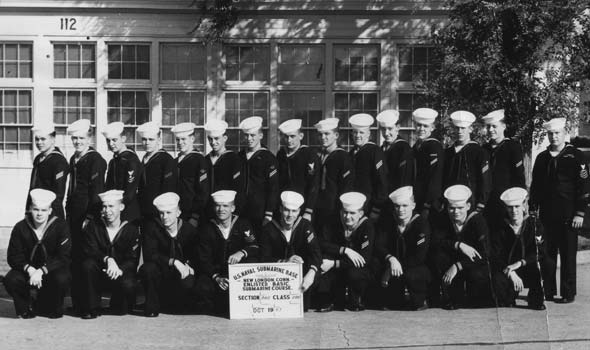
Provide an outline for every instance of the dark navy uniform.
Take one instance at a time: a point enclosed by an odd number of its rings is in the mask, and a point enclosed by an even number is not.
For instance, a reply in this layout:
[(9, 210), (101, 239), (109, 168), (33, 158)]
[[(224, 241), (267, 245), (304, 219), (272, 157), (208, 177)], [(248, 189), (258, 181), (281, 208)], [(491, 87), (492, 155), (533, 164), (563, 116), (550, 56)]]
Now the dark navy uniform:
[[(64, 199), (69, 168), (67, 160), (59, 148), (56, 147), (46, 155), (39, 154), (34, 158), (30, 182), (29, 192), (36, 188), (48, 190), (56, 194), (56, 198), (51, 206), (53, 215), (65, 219), (63, 203)], [(27, 195), (26, 211), (28, 211), (31, 203), (30, 195)]]
[(461, 184), (469, 187), (473, 194), (472, 203), (477, 211), (483, 211), (487, 202), (491, 188), (491, 181), (490, 177), (488, 155), (486, 151), (473, 140), (465, 145), (457, 153), (454, 145), (445, 150), (444, 177), (444, 189), (457, 184)]
[(443, 208), (443, 186), (444, 151), (441, 142), (433, 138), (429, 138), (424, 140), (418, 140), (415, 144), (413, 148), (416, 164), (416, 179), (413, 185), (416, 208), (419, 212), (431, 211), (440, 212)]
[(277, 160), (273, 154), (265, 148), (261, 148), (252, 154), (248, 160), (245, 149), (239, 153), (243, 160), (244, 188), (245, 199), (243, 207), (240, 214), (249, 221), (258, 233), (261, 229), (263, 220), (265, 216), (272, 216), (275, 211), (278, 207), (279, 199), (279, 180)]
[(144, 168), (138, 186), (138, 200), (142, 217), (146, 220), (153, 218), (158, 217), (158, 212), (153, 204), (153, 200), (161, 194), (176, 191), (177, 171), (176, 164), (172, 156), (162, 149), (160, 149), (152, 154), (148, 159), (145, 155), (142, 162)]
[(69, 269), (71, 242), (68, 228), (64, 220), (55, 216), (50, 216), (40, 241), (33, 229), (34, 225), (32, 218), (28, 216), (16, 224), (13, 229), (10, 238), (7, 253), (7, 260), (11, 269), (5, 277), (4, 284), (7, 291), (13, 298), (16, 312), (19, 316), (31, 308), (31, 300), (29, 280), (29, 276), (26, 271), (29, 266), (43, 270), (42, 285), (38, 293), (34, 307), (35, 312), (53, 317), (60, 317), (63, 313), (63, 305), (65, 294), (68, 290), (71, 277)]
[(198, 267), (199, 273), (196, 284), (198, 298), (203, 304), (204, 310), (210, 310), (214, 307), (219, 311), (227, 311), (229, 299), (228, 291), (221, 290), (215, 280), (216, 277), (221, 277), (228, 278), (228, 258), (237, 252), (242, 251), (244, 256), (240, 263), (255, 262), (258, 260), (259, 247), (255, 233), (248, 221), (237, 216), (233, 216), (227, 239), (225, 239), (216, 221), (212, 219), (204, 225), (200, 233), (200, 237), (198, 247), (199, 263)]
[[(430, 255), (433, 263), (431, 266), (434, 276), (440, 284), (444, 273), (454, 264), (459, 263), (461, 267), (450, 286), (443, 286), (443, 295), (450, 300), (453, 305), (461, 304), (464, 300), (465, 292), (469, 298), (479, 306), (489, 306), (492, 301), (492, 297), (490, 281), (491, 272), (489, 268), (489, 233), (487, 224), (482, 214), (475, 211), (469, 214), (462, 228), (459, 232), (449, 218), (441, 222), (441, 226), (434, 228), (431, 251)], [(476, 250), (481, 257), (472, 261), (457, 248), (459, 243), (467, 244)], [(467, 289), (463, 288), (466, 282)]]
[(555, 262), (559, 251), (561, 264), (560, 293), (562, 297), (570, 299), (576, 295), (576, 271), (577, 231), (571, 227), (573, 216), (579, 216), (583, 217), (587, 206), (590, 189), (588, 178), (588, 167), (584, 160), (582, 152), (570, 144), (566, 144), (563, 150), (553, 157), (548, 149), (542, 152), (537, 156), (533, 169), (530, 196), (530, 209), (534, 211), (540, 209), (540, 219), (544, 226), (547, 254), (544, 266), (544, 284), (546, 296), (551, 299), (556, 294), (556, 266)]
[(501, 305), (513, 305), (518, 294), (515, 290), (510, 280), (503, 272), (507, 266), (520, 261), (525, 264), (515, 271), (516, 273), (523, 281), (525, 288), (529, 288), (528, 297), (528, 304), (537, 307), (543, 304), (543, 294), (541, 282), (541, 274), (539, 269), (538, 260), (537, 242), (536, 237), (543, 237), (542, 226), (536, 223), (532, 217), (526, 217), (523, 222), (519, 232), (515, 232), (506, 220), (503, 220), (501, 224), (491, 233), (491, 265), (492, 263), (494, 286), (498, 300)]
[(351, 157), (347, 152), (339, 147), (328, 154), (320, 154), (321, 165), (320, 178), (320, 185), (315, 213), (313, 220), (314, 227), (317, 233), (327, 221), (333, 223), (339, 222), (339, 215), (340, 203), (339, 198), (342, 194), (353, 190), (354, 182), (354, 170)]
[(124, 191), (123, 196), (123, 201), (125, 208), (121, 214), (121, 220), (134, 221), (140, 219), (141, 215), (137, 195), (139, 181), (143, 175), (143, 167), (136, 153), (128, 149), (126, 149), (117, 154), (113, 154), (113, 158), (109, 161), (105, 185), (107, 190), (111, 190), (115, 189)]
[(182, 310), (193, 307), (196, 300), (195, 281), (195, 275), (189, 275), (184, 279), (180, 279), (180, 274), (174, 265), (174, 260), (178, 260), (191, 266), (196, 274), (198, 261), (197, 248), (198, 242), (197, 231), (194, 226), (179, 220), (177, 237), (172, 237), (161, 224), (159, 220), (155, 219), (147, 223), (143, 231), (143, 240), (142, 244), (144, 263), (140, 268), (139, 273), (145, 292), (145, 314), (159, 313), (161, 308), (172, 308)]
[[(242, 172), (243, 161), (239, 154), (230, 150), (228, 150), (218, 157), (213, 165), (212, 156), (210, 152), (206, 157), (209, 167), (209, 177), (208, 175), (210, 189), (209, 193), (212, 194), (220, 190), (232, 190), (236, 192), (236, 196), (234, 201), (236, 209), (236, 213), (239, 213), (244, 201), (244, 195), (243, 191), (244, 183), (244, 176)], [(209, 207), (209, 212), (208, 216), (213, 219), (214, 215), (214, 203), (210, 200), (208, 205)]]
[[(375, 267), (375, 261), (374, 250), (376, 235), (373, 223), (366, 217), (362, 217), (354, 230), (347, 235), (344, 227), (341, 223), (334, 225), (327, 225), (320, 231), (320, 243), (323, 259), (335, 260), (334, 268), (321, 275), (317, 289), (318, 296), (321, 304), (335, 302), (341, 305), (344, 301), (346, 286), (350, 292), (349, 297), (357, 300), (362, 297), (374, 277)], [(363, 267), (357, 268), (345, 254), (345, 248), (353, 249), (363, 257), (366, 263)]]
[[(106, 289), (112, 292), (110, 303), (111, 311), (117, 314), (127, 314), (135, 304), (135, 286), (137, 263), (139, 256), (139, 233), (138, 228), (135, 224), (124, 221), (111, 242), (104, 222), (100, 219), (95, 219), (85, 227), (84, 232), (85, 239), (83, 245), (85, 257), (82, 267), (83, 290), (81, 308), (83, 312), (90, 312), (100, 309), (102, 291)], [(113, 258), (124, 274), (112, 281), (104, 271), (108, 268), (107, 258)]]
[[(187, 223), (194, 220), (197, 224), (204, 213), (206, 205), (209, 200), (209, 190), (208, 167), (205, 157), (200, 153), (196, 151), (192, 151), (184, 156), (180, 156), (176, 158), (176, 163), (178, 171), (178, 175), (177, 188), (176, 192), (180, 198), (179, 206), (181, 211), (181, 218)], [(194, 224), (195, 228), (198, 225)]]
[(383, 143), (381, 147), (384, 154), (387, 173), (387, 194), (391, 193), (397, 189), (404, 186), (413, 186), (415, 177), (415, 160), (412, 148), (408, 142), (399, 136), (392, 144)]
[[(376, 245), (376, 255), (385, 267), (385, 271), (390, 277), (384, 300), (385, 305), (396, 308), (403, 306), (405, 288), (408, 289), (413, 307), (420, 307), (424, 305), (430, 280), (430, 273), (426, 263), (427, 254), (430, 244), (430, 225), (426, 218), (415, 214), (402, 232), (396, 222), (380, 233), (380, 243)], [(402, 267), (403, 275), (397, 278), (391, 275), (389, 258), (393, 256), (398, 260)]]
[(292, 154), (287, 154), (288, 151), (284, 148), (280, 149), (277, 155), (279, 169), (280, 191), (293, 191), (299, 193), (305, 198), (304, 209), (302, 213), (313, 215), (320, 185), (320, 171), (321, 163), (316, 151), (304, 145)]
[(491, 182), (491, 190), (486, 208), (486, 217), (491, 225), (502, 222), (505, 212), (504, 206), (499, 196), (506, 190), (513, 187), (517, 187), (526, 188), (522, 149), (519, 142), (506, 138), (495, 146), (490, 143), (484, 144), (484, 149), (489, 153)]
[(364, 194), (367, 198), (364, 212), (379, 215), (384, 207), (388, 199), (387, 171), (383, 152), (376, 144), (369, 142), (360, 147), (355, 147), (349, 152), (354, 165), (354, 190)]

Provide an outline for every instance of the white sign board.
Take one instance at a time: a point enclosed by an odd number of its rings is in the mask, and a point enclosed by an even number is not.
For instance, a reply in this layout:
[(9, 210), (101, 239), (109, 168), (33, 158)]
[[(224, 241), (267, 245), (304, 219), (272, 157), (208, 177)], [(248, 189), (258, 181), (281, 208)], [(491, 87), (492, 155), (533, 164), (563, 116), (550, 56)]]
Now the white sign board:
[(302, 278), (302, 265), (294, 263), (261, 263), (259, 264), (239, 264), (229, 265), (229, 287), (230, 309), (230, 319), (288, 318), (303, 318), (303, 294), (300, 289)]

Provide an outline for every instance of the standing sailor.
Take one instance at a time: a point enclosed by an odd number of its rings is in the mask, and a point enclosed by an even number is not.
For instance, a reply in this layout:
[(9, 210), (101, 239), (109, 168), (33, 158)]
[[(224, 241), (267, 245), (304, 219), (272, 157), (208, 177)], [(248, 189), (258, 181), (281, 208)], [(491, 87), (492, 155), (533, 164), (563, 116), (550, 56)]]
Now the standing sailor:
[[(36, 188), (40, 188), (48, 190), (56, 194), (56, 199), (52, 206), (52, 214), (65, 220), (63, 203), (65, 194), (68, 171), (68, 164), (67, 160), (59, 148), (55, 146), (55, 138), (56, 134), (53, 123), (49, 122), (44, 124), (35, 125), (32, 130), (34, 135), (35, 144), (40, 153), (34, 158), (30, 182), (29, 192)], [(30, 197), (27, 197), (26, 211), (30, 204)]]
[(311, 222), (319, 190), (320, 170), (321, 164), (317, 153), (311, 148), (301, 144), (304, 135), (301, 130), (302, 121), (299, 119), (291, 119), (282, 123), (279, 127), (285, 147), (280, 149), (277, 155), (279, 167), (279, 173), (280, 187), (281, 191), (293, 191), (302, 195), (305, 199), (304, 209), (302, 217)]
[(126, 138), (124, 134), (124, 124), (121, 122), (114, 122), (107, 125), (102, 133), (106, 140), (108, 149), (113, 152), (113, 158), (109, 161), (105, 186), (108, 191), (114, 189), (124, 191), (124, 197), (123, 201), (125, 208), (122, 214), (122, 219), (130, 222), (140, 219), (141, 215), (137, 195), (138, 185), (139, 181), (143, 175), (143, 167), (138, 157), (135, 152), (127, 148), (125, 144)]

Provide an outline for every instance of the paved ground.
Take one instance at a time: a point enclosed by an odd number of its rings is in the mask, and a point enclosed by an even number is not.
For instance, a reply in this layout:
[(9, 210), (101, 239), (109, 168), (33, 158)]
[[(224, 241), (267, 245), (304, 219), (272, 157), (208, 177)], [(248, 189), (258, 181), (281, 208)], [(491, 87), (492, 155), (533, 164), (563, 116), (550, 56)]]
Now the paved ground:
[[(0, 327), (2, 335), (0, 349), (175, 349), (367, 349), (478, 349), (590, 349), (590, 265), (585, 258), (578, 267), (578, 296), (575, 303), (567, 305), (548, 303), (547, 311), (534, 311), (516, 308), (444, 311), (440, 309), (432, 309), (422, 312), (366, 311), (358, 313), (346, 312), (334, 312), (326, 314), (306, 313), (304, 319), (286, 320), (261, 320), (235, 321), (207, 316), (165, 315), (152, 319), (135, 316), (103, 316), (95, 320), (86, 321), (68, 316), (58, 320), (50, 320), (38, 317), (31, 320), (19, 320), (15, 318), (11, 300), (0, 297)], [(519, 300), (521, 306), (525, 301)]]

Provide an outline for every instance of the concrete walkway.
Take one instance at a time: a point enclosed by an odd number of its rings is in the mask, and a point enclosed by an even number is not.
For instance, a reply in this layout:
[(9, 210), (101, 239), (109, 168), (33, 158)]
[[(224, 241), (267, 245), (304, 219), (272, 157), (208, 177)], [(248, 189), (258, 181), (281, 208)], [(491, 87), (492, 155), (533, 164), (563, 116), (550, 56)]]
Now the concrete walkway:
[[(288, 320), (258, 320), (236, 321), (206, 316), (180, 315), (165, 315), (152, 319), (135, 316), (102, 316), (95, 320), (86, 321), (68, 316), (58, 320), (51, 320), (39, 317), (31, 320), (15, 320), (11, 299), (0, 298), (0, 349), (168, 349), (172, 350), (195, 349), (475, 349), (590, 349), (590, 263), (578, 265), (578, 294), (575, 303), (566, 305), (547, 303), (547, 311), (533, 311), (521, 308), (465, 310), (447, 311), (439, 309), (432, 309), (422, 312), (366, 311), (358, 313), (346, 312), (334, 312), (326, 314), (306, 313), (304, 319)], [(524, 305), (524, 300), (518, 300), (519, 305)]]

